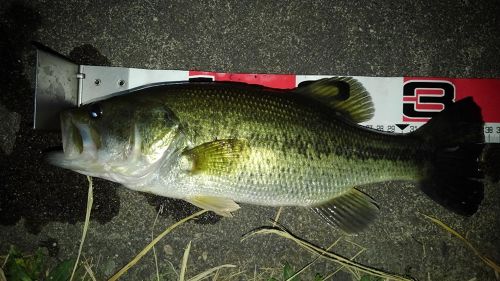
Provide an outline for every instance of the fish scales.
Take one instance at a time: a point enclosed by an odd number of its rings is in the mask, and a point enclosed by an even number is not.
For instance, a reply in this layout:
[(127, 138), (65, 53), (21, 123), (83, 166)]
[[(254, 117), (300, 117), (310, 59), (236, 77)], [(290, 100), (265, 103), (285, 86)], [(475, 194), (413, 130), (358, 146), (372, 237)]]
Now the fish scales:
[[(248, 203), (274, 205), (309, 205), (322, 202), (354, 186), (389, 180), (415, 179), (421, 174), (415, 159), (419, 159), (417, 149), (423, 145), (415, 139), (385, 135), (356, 126), (338, 118), (320, 104), (308, 101), (294, 94), (277, 91), (268, 91), (258, 87), (229, 87), (222, 85), (215, 85), (211, 87), (192, 85), (187, 87), (156, 89), (154, 94), (179, 117), (187, 133), (187, 137), (193, 145), (209, 142), (218, 139), (248, 139), (252, 154), (250, 160), (245, 162), (232, 173), (199, 176), (197, 181), (204, 191), (214, 195), (227, 194)], [(191, 189), (196, 183), (184, 183)], [(194, 194), (202, 190), (188, 190)]]

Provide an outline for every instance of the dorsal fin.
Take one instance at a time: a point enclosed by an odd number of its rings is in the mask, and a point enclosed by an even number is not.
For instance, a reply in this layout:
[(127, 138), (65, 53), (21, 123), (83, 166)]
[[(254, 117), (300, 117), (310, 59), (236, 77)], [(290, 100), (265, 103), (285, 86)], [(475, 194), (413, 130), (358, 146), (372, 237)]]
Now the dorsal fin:
[(302, 85), (295, 89), (295, 92), (309, 96), (327, 105), (338, 112), (344, 117), (356, 123), (360, 123), (370, 120), (374, 114), (374, 108), (372, 100), (369, 94), (360, 82), (351, 77), (334, 77), (330, 78), (325, 78)]

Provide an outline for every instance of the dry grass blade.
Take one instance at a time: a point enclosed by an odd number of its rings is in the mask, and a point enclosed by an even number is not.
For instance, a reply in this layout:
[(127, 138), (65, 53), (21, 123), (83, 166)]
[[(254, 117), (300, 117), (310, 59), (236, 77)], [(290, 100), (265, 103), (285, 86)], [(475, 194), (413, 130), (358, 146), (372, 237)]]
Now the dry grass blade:
[(10, 253), (8, 253), (4, 258), (4, 260), (1, 267), (3, 269), (7, 263), (8, 260), (10, 256)]
[(221, 270), (216, 270), (214, 275), (213, 276), (212, 281), (216, 281), (219, 275), (220, 271)]
[(91, 267), (86, 260), (83, 264), (84, 267), (86, 271), (89, 275), (90, 277), (93, 281), (97, 281), (97, 280), (94, 273), (91, 268)]
[(0, 268), (0, 281), (7, 281), (6, 277), (2, 268)]
[(279, 207), (278, 211), (277, 212), (273, 223), (273, 227), (276, 227), (277, 222), (278, 223), (283, 207)]
[[(292, 280), (304, 271), (319, 259), (322, 255), (323, 254), (319, 254), (310, 262), (303, 267), (298, 271), (294, 273), (291, 277), (290, 277), (285, 281)], [(336, 245), (341, 239), (340, 237), (330, 245), (325, 251), (328, 251)], [(327, 278), (323, 279), (326, 280), (326, 279)]]
[[(366, 250), (367, 249), (357, 244), (347, 240), (344, 240), (352, 244), (360, 247), (360, 251), (359, 251), (349, 260), (353, 260)], [(323, 280), (328, 280), (334, 275), (340, 271), (344, 268), (344, 265), (342, 265), (333, 272), (322, 279)], [(356, 278), (356, 273), (352, 271), (351, 272)], [(361, 278), (357, 278), (356, 280), (360, 279)]]
[(172, 231), (172, 230), (190, 220), (208, 211), (206, 210), (202, 210), (185, 218), (168, 227), (165, 231), (160, 234), (142, 250), (126, 265), (116, 273), (108, 280), (111, 281), (117, 280), (119, 278), (125, 273), (133, 266), (145, 255), (150, 251), (152, 247), (158, 243), (163, 237)]
[(299, 275), (303, 272), (315, 262), (319, 257), (319, 256), (308, 263), (299, 270), (297, 271), (291, 276), (284, 281), (289, 281), (293, 280)]
[[(234, 278), (245, 273), (247, 271), (243, 270), (239, 270), (241, 271), (234, 272), (228, 275), (229, 276), (220, 277), (222, 278), (221, 281), (231, 280), (235, 280)], [(240, 279), (235, 279), (238, 280), (244, 280), (246, 279), (238, 278)]]
[(189, 279), (188, 281), (198, 281), (202, 280), (211, 276), (211, 274), (216, 273), (221, 269), (224, 268), (234, 268), (237, 266), (230, 264), (225, 264), (207, 270)]
[(433, 217), (423, 214), (422, 213), (423, 216), (434, 223), (461, 240), (465, 243), (467, 247), (471, 249), (485, 264), (494, 270), (497, 276), (500, 271), (500, 265), (495, 262), (487, 257), (483, 255), (465, 238), (453, 229), (441, 221)]
[(177, 277), (178, 279), (179, 275), (176, 269), (175, 268), (175, 267), (171, 261), (168, 260), (164, 261), (168, 264)]
[(89, 184), (88, 189), (87, 204), (85, 220), (81, 239), (78, 253), (77, 258), (74, 265), (71, 276), (69, 280), (73, 280), (79, 261), (83, 247), (87, 232), (90, 218), (91, 211), (93, 203), (93, 187), (92, 178), (88, 175), (87, 178)]
[[(221, 269), (223, 268), (232, 267), (236, 267), (235, 265), (227, 264), (219, 266), (207, 270), (189, 279), (188, 281), (198, 281), (209, 277), (212, 273), (217, 272)], [(187, 264), (191, 247), (191, 241), (190, 241), (185, 249), (182, 261), (179, 279), (179, 281), (185, 281), (185, 276), (187, 269)]]
[(353, 261), (349, 259), (339, 255), (318, 247), (302, 239), (295, 236), (289, 232), (283, 229), (271, 228), (270, 227), (258, 229), (246, 235), (242, 239), (242, 241), (248, 238), (257, 234), (274, 234), (287, 239), (291, 240), (296, 243), (300, 246), (312, 253), (320, 255), (320, 257), (339, 264), (349, 269), (356, 269), (360, 271), (371, 275), (376, 276), (390, 280), (406, 281), (410, 281), (414, 280), (405, 277), (389, 273), (366, 266)]
[[(155, 247), (153, 245), (153, 249), (152, 247), (154, 257), (157, 280), (158, 281), (160, 281), (159, 269), (158, 265), (158, 261)], [(156, 215), (151, 231), (151, 240), (155, 239), (154, 238), (154, 228), (158, 219), (160, 212), (161, 214), (163, 210), (163, 206), (162, 204)]]
[(187, 268), (187, 264), (190, 250), (191, 246), (191, 241), (190, 241), (185, 249), (182, 261), (180, 272), (179, 281), (184, 281), (185, 279), (185, 275)]

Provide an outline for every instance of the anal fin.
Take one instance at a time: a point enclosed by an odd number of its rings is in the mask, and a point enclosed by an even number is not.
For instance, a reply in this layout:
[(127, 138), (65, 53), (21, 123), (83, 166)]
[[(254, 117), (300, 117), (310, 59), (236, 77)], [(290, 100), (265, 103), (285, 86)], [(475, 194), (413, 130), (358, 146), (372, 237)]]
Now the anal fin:
[(195, 196), (185, 199), (192, 204), (203, 209), (209, 210), (214, 212), (219, 215), (226, 217), (232, 217), (231, 213), (239, 209), (241, 207), (237, 203), (232, 200), (228, 198), (217, 197), (213, 196), (199, 196)]
[(359, 232), (369, 225), (378, 215), (379, 209), (374, 200), (367, 195), (356, 189), (353, 188), (343, 194), (332, 199), (320, 205), (311, 207), (312, 209), (330, 224), (338, 227), (348, 233), (354, 233)]

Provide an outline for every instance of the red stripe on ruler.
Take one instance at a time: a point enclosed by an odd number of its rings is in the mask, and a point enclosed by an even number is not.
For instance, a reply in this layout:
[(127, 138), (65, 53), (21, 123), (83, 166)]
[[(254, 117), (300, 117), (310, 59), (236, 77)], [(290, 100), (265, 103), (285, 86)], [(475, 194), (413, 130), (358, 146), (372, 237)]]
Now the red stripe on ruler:
[(455, 101), (471, 96), (474, 100), (481, 108), (484, 121), (494, 123), (500, 123), (500, 79), (477, 79), (457, 78), (413, 77), (404, 77), (404, 82), (413, 81), (446, 81), (452, 83), (455, 88)]

